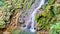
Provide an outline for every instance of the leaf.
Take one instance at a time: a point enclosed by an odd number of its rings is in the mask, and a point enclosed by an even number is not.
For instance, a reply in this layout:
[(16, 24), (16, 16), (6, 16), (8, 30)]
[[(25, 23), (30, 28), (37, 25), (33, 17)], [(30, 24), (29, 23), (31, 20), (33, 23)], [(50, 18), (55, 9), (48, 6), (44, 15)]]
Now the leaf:
[(4, 5), (4, 4), (1, 0), (0, 3), (0, 7)]
[(53, 4), (55, 0), (48, 0), (48, 4), (51, 5)]

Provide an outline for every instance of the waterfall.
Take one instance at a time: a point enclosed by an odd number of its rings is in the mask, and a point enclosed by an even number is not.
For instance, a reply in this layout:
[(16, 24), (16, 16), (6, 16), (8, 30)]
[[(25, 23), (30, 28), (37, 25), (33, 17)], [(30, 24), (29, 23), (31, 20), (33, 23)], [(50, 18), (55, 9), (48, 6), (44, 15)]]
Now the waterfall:
[[(28, 21), (29, 22), (31, 22), (31, 26), (29, 30), (32, 32), (33, 32), (37, 31), (34, 29), (35, 21), (35, 17), (38, 9), (39, 10), (41, 8), (45, 1), (46, 0), (40, 0), (39, 2), (39, 6), (33, 10), (32, 14), (28, 16), (30, 17)], [(27, 26), (25, 28), (29, 28), (27, 27), (29, 24), (29, 23), (24, 24)]]
[(32, 22), (30, 30), (33, 32), (35, 31), (34, 29), (34, 25), (35, 21), (34, 23), (35, 19), (35, 18), (37, 11), (37, 10), (41, 8), (45, 1), (46, 0), (41, 0), (38, 7), (35, 9), (31, 15), (31, 22)]

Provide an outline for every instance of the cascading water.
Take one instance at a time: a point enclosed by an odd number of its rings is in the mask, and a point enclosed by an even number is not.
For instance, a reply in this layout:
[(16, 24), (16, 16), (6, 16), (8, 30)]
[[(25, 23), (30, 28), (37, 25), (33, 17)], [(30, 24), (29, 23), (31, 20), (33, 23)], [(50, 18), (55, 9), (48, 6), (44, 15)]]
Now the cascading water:
[(46, 0), (41, 0), (38, 7), (35, 9), (31, 15), (31, 19), (30, 19), (32, 23), (31, 26), (30, 30), (33, 32), (35, 32), (34, 28), (35, 18), (37, 11), (37, 10), (41, 8), (45, 1)]
[[(39, 2), (39, 6), (35, 9), (34, 9), (32, 13), (29, 17), (28, 23), (29, 22), (31, 23), (30, 27), (31, 26), (29, 30), (32, 32), (33, 32), (37, 31), (34, 29), (35, 22), (35, 18), (37, 11), (37, 10), (41, 8), (45, 1), (46, 0), (40, 0)], [(25, 29), (29, 28), (27, 27), (29, 24), (29, 23), (24, 24), (26, 25)]]

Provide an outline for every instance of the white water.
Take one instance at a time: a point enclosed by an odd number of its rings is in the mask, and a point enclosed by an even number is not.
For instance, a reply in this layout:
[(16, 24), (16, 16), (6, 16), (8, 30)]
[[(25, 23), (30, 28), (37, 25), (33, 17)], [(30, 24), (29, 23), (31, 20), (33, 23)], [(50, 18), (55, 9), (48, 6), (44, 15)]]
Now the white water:
[(41, 8), (45, 1), (46, 0), (41, 0), (38, 7), (35, 9), (31, 15), (31, 22), (32, 22), (30, 30), (32, 31), (30, 32), (35, 32), (37, 30), (34, 29), (35, 17), (38, 9), (39, 10)]
[[(40, 0), (39, 5), (35, 10), (34, 8), (34, 10), (30, 16), (29, 20), (26, 22), (31, 22), (31, 26), (30, 30), (31, 32), (35, 32), (37, 30), (34, 29), (35, 21), (35, 17), (38, 9), (39, 10), (41, 8), (45, 1), (46, 0)], [(27, 27), (29, 24), (29, 23), (24, 24), (27, 26), (25, 28), (29, 28)]]

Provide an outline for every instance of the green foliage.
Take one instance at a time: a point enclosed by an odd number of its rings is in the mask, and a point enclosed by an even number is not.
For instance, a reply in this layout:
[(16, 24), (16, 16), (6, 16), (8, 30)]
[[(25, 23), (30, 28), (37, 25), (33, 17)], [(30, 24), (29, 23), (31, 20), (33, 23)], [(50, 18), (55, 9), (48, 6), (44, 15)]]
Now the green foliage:
[(60, 22), (56, 22), (58, 23), (51, 25), (50, 29), (49, 34), (60, 34)]
[(0, 1), (0, 7), (4, 5), (4, 2)]
[(10, 21), (10, 19), (9, 19), (11, 15), (10, 12), (5, 10), (4, 8), (0, 8), (0, 28), (5, 28), (7, 22), (8, 24)]
[(5, 26), (9, 23), (10, 23), (11, 18), (10, 20), (12, 13), (14, 16), (16, 12), (12, 11), (15, 10), (13, 9), (20, 8), (21, 11), (22, 9), (26, 10), (30, 9), (31, 5), (33, 4), (34, 0), (29, 1), (31, 0), (0, 0), (0, 28), (5, 28)]
[(13, 9), (11, 4), (7, 2), (10, 2), (6, 0), (1, 0), (0, 3), (0, 28), (5, 28), (8, 23), (10, 23), (10, 21), (11, 11), (9, 11)]
[(19, 1), (15, 0), (11, 0), (14, 1), (12, 3), (14, 8), (22, 8), (22, 6), (25, 10), (30, 9), (31, 6), (33, 2), (33, 0), (29, 1), (31, 0), (17, 0)]
[(0, 22), (0, 28), (4, 28), (5, 27), (5, 23), (2, 19)]
[(48, 4), (50, 5), (54, 3), (55, 0), (48, 0)]
[[(50, 8), (50, 10), (48, 10), (48, 12), (45, 11), (45, 12), (42, 13), (42, 15), (37, 14), (36, 19), (39, 24), (38, 27), (40, 27), (40, 29), (44, 30), (45, 29), (48, 30), (50, 28), (50, 24), (53, 24), (58, 21), (59, 18), (58, 17), (60, 16), (57, 10), (57, 11), (54, 13), (55, 10), (58, 8), (54, 9), (55, 7)], [(54, 12), (53, 9), (54, 9)], [(56, 15), (59, 15), (59, 16)], [(56, 13), (56, 14), (55, 13)], [(57, 13), (58, 13), (58, 14)]]
[(34, 0), (29, 1), (31, 0), (24, 0), (23, 4), (23, 8), (28, 10), (28, 8), (29, 10), (32, 5), (34, 1)]
[(16, 8), (22, 8), (23, 0), (17, 0), (19, 1), (15, 0), (11, 0), (14, 1), (12, 3), (15, 9)]
[(54, 24), (60, 20), (59, 17), (60, 19), (60, 9), (59, 11), (60, 7), (60, 6), (53, 5), (55, 4), (55, 2), (54, 4), (55, 0), (48, 0), (48, 4), (42, 7), (43, 10), (42, 15), (37, 14), (36, 17), (36, 19), (38, 23), (37, 27), (38, 25), (37, 29), (47, 30), (48, 31), (50, 27), (51, 24)]

